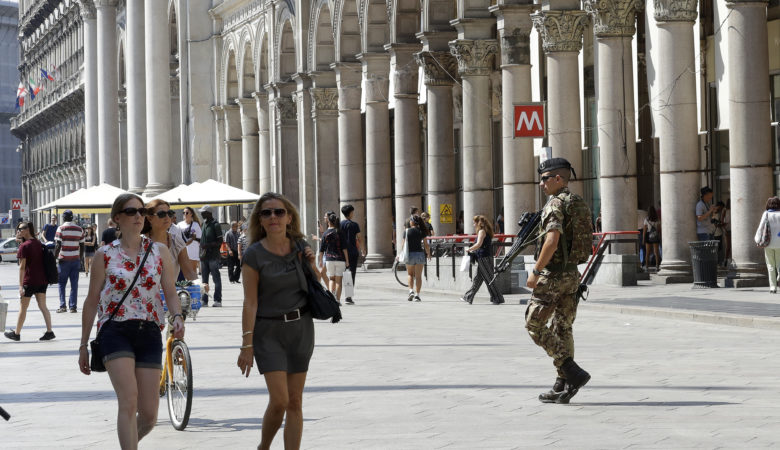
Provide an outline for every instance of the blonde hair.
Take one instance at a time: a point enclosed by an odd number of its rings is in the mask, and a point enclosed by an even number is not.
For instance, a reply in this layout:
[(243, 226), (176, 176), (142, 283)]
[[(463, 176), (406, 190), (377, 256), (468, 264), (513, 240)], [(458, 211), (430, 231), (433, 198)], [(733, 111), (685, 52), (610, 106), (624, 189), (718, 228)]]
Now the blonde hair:
[(489, 220), (483, 215), (476, 215), (473, 217), (473, 221), (476, 222), (476, 231), (483, 230), (486, 232), (488, 238), (492, 239), (494, 235), (493, 229), (491, 224)]
[(260, 213), (262, 209), (262, 204), (270, 200), (278, 200), (282, 202), (288, 214), (291, 218), (291, 222), (287, 225), (286, 236), (292, 240), (295, 241), (305, 238), (301, 231), (300, 218), (297, 209), (290, 200), (281, 194), (273, 192), (267, 192), (261, 196), (254, 206), (249, 218), (249, 243), (251, 244), (259, 241), (264, 238), (267, 234), (261, 223)]

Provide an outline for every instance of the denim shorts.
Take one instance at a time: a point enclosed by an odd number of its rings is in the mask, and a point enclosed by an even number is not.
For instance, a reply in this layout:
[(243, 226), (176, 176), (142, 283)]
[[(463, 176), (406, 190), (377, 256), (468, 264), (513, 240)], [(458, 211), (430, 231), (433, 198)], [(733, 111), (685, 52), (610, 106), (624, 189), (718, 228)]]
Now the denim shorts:
[(425, 252), (410, 252), (408, 256), (407, 263), (405, 264), (410, 265), (412, 265), (425, 264), (426, 260), (426, 256)]
[(151, 368), (162, 369), (162, 354), (163, 350), (161, 332), (156, 322), (136, 320), (118, 321), (111, 320), (103, 325), (100, 332), (100, 341), (101, 349), (104, 355), (103, 359), (104, 363), (119, 358), (127, 357), (134, 359), (136, 368)]

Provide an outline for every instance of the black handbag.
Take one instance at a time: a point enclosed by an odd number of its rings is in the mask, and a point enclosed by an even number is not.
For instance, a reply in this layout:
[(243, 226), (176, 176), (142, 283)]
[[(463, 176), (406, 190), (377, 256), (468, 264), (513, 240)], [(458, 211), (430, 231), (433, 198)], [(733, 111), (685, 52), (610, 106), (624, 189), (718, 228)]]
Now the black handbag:
[(298, 257), (299, 265), (302, 269), (305, 279), (306, 277), (308, 291), (307, 295), (308, 301), (308, 306), (313, 318), (320, 320), (326, 320), (330, 319), (332, 323), (338, 323), (342, 318), (340, 306), (333, 293), (325, 289), (317, 279), (310, 266), (303, 258), (303, 247), (299, 240), (296, 244), (299, 252)]
[(113, 318), (118, 311), (128, 295), (133, 288), (140, 274), (141, 269), (144, 265), (153, 245), (153, 241), (147, 248), (141, 263), (138, 267), (132, 281), (126, 290), (122, 298), (108, 319), (98, 333), (95, 339), (90, 342), (91, 357), (90, 360), (90, 369), (94, 372), (105, 372), (106, 370), (103, 360), (104, 355), (101, 348), (100, 339), (100, 334)]

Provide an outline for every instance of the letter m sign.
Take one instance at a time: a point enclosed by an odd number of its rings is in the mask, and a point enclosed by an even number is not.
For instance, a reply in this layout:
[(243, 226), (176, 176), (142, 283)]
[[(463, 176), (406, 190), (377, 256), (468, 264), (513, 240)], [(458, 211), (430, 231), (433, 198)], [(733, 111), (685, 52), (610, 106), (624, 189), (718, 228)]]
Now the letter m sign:
[(11, 199), (11, 210), (21, 210), (22, 203), (22, 199)]
[(545, 112), (545, 107), (543, 103), (528, 103), (522, 104), (514, 105), (514, 137), (521, 137), (542, 138), (546, 135)]

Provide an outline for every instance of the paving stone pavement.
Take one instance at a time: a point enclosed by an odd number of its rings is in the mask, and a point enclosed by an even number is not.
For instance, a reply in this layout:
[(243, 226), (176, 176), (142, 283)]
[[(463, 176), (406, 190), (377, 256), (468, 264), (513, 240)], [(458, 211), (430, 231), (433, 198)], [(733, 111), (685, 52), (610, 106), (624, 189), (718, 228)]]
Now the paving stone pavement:
[[(777, 349), (780, 328), (760, 329), (746, 323), (704, 323), (695, 321), (694, 314), (749, 316), (708, 310), (705, 301), (757, 303), (771, 310), (780, 299), (760, 290), (690, 290), (688, 286), (594, 287), (588, 302), (581, 304), (574, 328), (578, 362), (594, 376), (569, 405), (539, 404), (537, 394), (548, 389), (556, 376), (549, 358), (530, 340), (523, 327), (524, 295), (508, 296), (507, 305), (493, 306), (481, 295), (472, 306), (459, 301), (454, 293), (422, 292), (423, 302), (408, 302), (388, 271), (357, 274), (356, 305), (343, 307), (344, 320), (340, 323), (316, 322), (316, 346), (305, 389), (303, 449), (412, 449), (613, 448), (777, 448), (780, 443), (775, 427), (780, 420)], [(13, 416), (9, 422), (0, 421), (0, 448), (118, 448), (115, 431), (116, 401), (106, 374), (81, 375), (76, 366), (81, 314), (53, 314), (55, 341), (37, 342), (45, 327), (35, 304), (30, 308), (21, 343), (0, 340), (0, 405)], [(194, 370), (194, 403), (189, 426), (182, 433), (171, 428), (164, 398), (161, 402), (157, 427), (141, 443), (140, 448), (253, 448), (257, 445), (267, 396), (262, 377), (256, 372), (244, 379), (236, 365), (240, 340), (241, 286), (225, 283), (223, 308), (204, 308), (196, 321), (187, 324), (186, 340), (190, 346)], [(0, 291), (9, 302), (8, 328), (14, 325), (19, 308), (15, 293), (16, 265), (1, 264)], [(651, 299), (694, 298), (688, 318), (662, 314), (673, 307), (653, 307)], [(56, 288), (49, 288), (48, 307), (57, 309)], [(281, 430), (272, 448), (283, 449)], [(79, 303), (86, 292), (86, 281), (82, 276)], [(624, 299), (651, 305), (620, 305)]]

